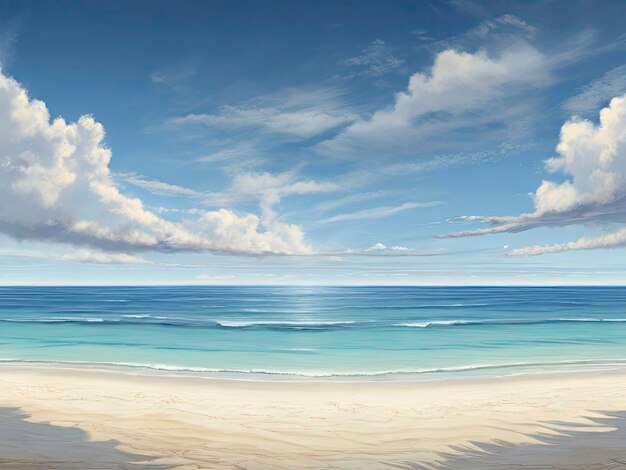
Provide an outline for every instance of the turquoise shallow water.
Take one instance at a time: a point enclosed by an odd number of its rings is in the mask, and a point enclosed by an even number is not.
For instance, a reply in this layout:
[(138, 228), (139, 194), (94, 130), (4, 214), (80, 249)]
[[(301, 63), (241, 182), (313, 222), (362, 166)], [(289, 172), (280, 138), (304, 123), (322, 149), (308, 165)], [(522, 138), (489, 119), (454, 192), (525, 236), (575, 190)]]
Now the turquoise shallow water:
[(615, 368), (626, 367), (626, 288), (616, 287), (434, 287), (12, 287), (0, 288), (0, 360), (7, 362), (25, 361), (120, 367), (134, 371), (244, 378), (314, 378), (392, 380), (413, 380)]

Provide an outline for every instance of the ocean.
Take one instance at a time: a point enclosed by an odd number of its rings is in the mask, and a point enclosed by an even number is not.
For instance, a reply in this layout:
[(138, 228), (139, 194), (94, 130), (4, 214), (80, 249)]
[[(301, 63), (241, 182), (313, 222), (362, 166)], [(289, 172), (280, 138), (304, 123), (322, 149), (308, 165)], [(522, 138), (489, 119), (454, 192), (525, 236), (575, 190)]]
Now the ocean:
[(626, 366), (626, 287), (204, 287), (0, 287), (0, 361), (7, 363), (42, 363), (81, 367), (114, 368), (133, 373), (204, 376), (242, 379), (331, 380), (427, 380), (621, 368)]

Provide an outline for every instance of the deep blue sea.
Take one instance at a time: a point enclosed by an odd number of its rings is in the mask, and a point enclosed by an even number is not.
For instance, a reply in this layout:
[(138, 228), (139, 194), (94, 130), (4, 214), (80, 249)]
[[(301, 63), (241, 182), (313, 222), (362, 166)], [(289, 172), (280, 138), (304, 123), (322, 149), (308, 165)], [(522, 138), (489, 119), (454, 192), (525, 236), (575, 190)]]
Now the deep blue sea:
[(421, 380), (626, 367), (626, 288), (614, 287), (147, 287), (1, 287), (0, 292), (0, 360), (4, 362), (38, 362), (123, 369), (131, 372), (194, 375), (235, 378), (299, 379), (312, 378), (391, 380)]

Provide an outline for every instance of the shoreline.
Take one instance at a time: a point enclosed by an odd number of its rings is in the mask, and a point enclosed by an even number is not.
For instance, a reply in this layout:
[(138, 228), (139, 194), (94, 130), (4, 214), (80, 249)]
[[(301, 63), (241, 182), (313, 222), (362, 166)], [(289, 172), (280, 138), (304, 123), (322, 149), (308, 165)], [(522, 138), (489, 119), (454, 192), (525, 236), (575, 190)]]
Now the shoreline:
[[(83, 430), (92, 441), (116, 441), (118, 451), (154, 460), (154, 464), (181, 470), (204, 468), (293, 468), (293, 461), (301, 468), (392, 468), (408, 461), (419, 465), (459, 458), (483, 445), (497, 444), (503, 448), (536, 445), (548, 436), (558, 439), (576, 432), (590, 431), (610, 434), (612, 426), (599, 422), (610, 415), (626, 411), (626, 370), (584, 372), (491, 378), (476, 378), (424, 382), (378, 381), (255, 381), (155, 375), (151, 376), (110, 371), (43, 367), (5, 367), (0, 367), (0, 408), (17, 408), (29, 415), (28, 422)], [(40, 444), (35, 437), (30, 444), (37, 450)]]
[[(77, 361), (46, 361), (23, 359), (0, 359), (0, 369), (24, 369), (63, 370), (89, 372), (106, 372), (117, 373), (129, 376), (247, 382), (288, 383), (399, 383), (420, 384), (459, 381), (490, 380), (539, 377), (544, 376), (565, 376), (596, 373), (600, 374), (626, 372), (626, 360), (622, 359), (607, 360), (563, 361), (544, 363), (489, 364), (470, 366), (463, 366), (417, 371), (391, 371), (359, 373), (304, 373), (252, 370), (241, 370), (211, 369), (155, 364)], [(480, 371), (487, 370), (526, 368), (535, 366), (541, 368), (537, 370), (525, 370), (502, 374), (481, 374)], [(547, 366), (560, 366), (564, 367), (547, 369)], [(584, 366), (576, 369), (570, 366)]]
[[(3, 372), (44, 372), (53, 375), (65, 373), (69, 374), (86, 375), (93, 374), (141, 381), (160, 380), (184, 383), (209, 384), (255, 384), (271, 386), (292, 385), (318, 386), (333, 385), (387, 387), (399, 386), (416, 387), (439, 387), (447, 385), (455, 385), (488, 384), (501, 382), (532, 381), (549, 381), (555, 379), (579, 379), (609, 376), (623, 376), (626, 381), (626, 366), (613, 368), (570, 371), (563, 371), (525, 372), (503, 375), (464, 376), (417, 380), (405, 379), (374, 380), (351, 378), (340, 379), (326, 376), (304, 376), (292, 379), (267, 378), (249, 377), (227, 377), (217, 373), (213, 375), (188, 375), (183, 372), (178, 374), (173, 371), (161, 370), (132, 366), (125, 367), (115, 365), (99, 367), (94, 363), (49, 362), (8, 362), (0, 362), (0, 379)], [(140, 369), (148, 371), (147, 373), (135, 372)], [(267, 374), (281, 376), (284, 374)]]

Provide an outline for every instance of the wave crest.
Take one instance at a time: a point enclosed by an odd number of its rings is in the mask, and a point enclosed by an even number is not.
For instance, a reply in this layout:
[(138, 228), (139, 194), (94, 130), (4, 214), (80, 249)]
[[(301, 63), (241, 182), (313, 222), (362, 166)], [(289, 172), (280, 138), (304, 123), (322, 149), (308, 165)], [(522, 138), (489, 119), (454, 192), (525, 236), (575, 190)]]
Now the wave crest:
[[(192, 376), (201, 375), (210, 376), (215, 373), (218, 377), (224, 374), (287, 377), (295, 377), (315, 379), (331, 378), (360, 378), (364, 379), (389, 376), (390, 378), (397, 377), (450, 374), (486, 370), (517, 371), (527, 369), (559, 368), (577, 366), (620, 368), (626, 366), (626, 359), (584, 360), (574, 360), (539, 362), (518, 362), (495, 364), (475, 364), (433, 368), (423, 368), (408, 370), (387, 370), (346, 372), (340, 371), (301, 371), (258, 369), (243, 369), (213, 368), (193, 366), (128, 362), (107, 362), (39, 360), (4, 358), (0, 358), (0, 363), (9, 364), (23, 364), (44, 365), (108, 367), (126, 369), (144, 369), (166, 372), (173, 372), (188, 373)], [(511, 374), (496, 374), (496, 376), (511, 375)]]

